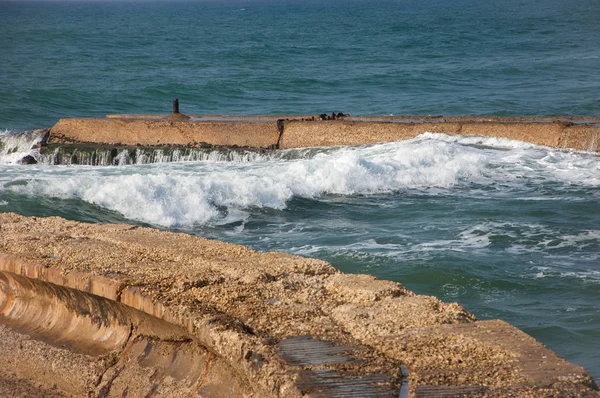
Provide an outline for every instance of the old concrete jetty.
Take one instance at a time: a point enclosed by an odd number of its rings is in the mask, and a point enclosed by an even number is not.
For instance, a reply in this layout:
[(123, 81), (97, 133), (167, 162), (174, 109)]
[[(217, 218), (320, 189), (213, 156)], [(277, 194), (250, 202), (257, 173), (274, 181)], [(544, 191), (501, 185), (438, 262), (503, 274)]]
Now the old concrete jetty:
[(183, 115), (179, 112), (169, 115), (108, 115), (104, 118), (72, 118), (59, 120), (53, 127), (21, 133), (22, 139), (39, 148), (39, 152), (33, 155), (26, 152), (17, 162), (27, 164), (42, 162), (48, 164), (116, 165), (206, 159), (218, 151), (223, 158), (235, 158), (256, 151), (316, 147), (371, 144), (410, 139), (427, 132), (457, 135), (496, 137), (530, 142), (539, 145), (564, 149), (596, 152), (600, 151), (600, 117), (444, 117), (438, 116), (420, 117), (355, 117), (340, 113), (324, 114), (313, 116), (255, 116)]
[(165, 115), (107, 115), (107, 118), (80, 118), (62, 119), (49, 130), (48, 145), (65, 144), (94, 144), (128, 146), (209, 146), (284, 149), (321, 146), (356, 145), (411, 139), (425, 132), (452, 134), (489, 136), (519, 140), (545, 146), (596, 152), (600, 150), (600, 117), (474, 117), (468, 116), (454, 117), (418, 116), (358, 117), (344, 116), (323, 120), (323, 116), (240, 116), (192, 115), (189, 119), (181, 120)]
[[(176, 397), (181, 396), (226, 397), (527, 397), (600, 396), (598, 387), (582, 367), (569, 363), (520, 330), (500, 320), (479, 321), (456, 303), (445, 303), (433, 297), (417, 295), (395, 282), (378, 280), (371, 276), (343, 274), (325, 262), (276, 252), (258, 253), (246, 247), (186, 235), (127, 225), (99, 225), (74, 222), (55, 217), (41, 218), (0, 213), (0, 373), (0, 396), (79, 397)], [(598, 152), (599, 118), (371, 117), (334, 116), (246, 117), (191, 115), (189, 119), (157, 115), (112, 115), (99, 119), (61, 119), (48, 133), (43, 147), (97, 145), (111, 147), (215, 146), (273, 149), (373, 143), (412, 138), (424, 132), (493, 136), (527, 141), (542, 145)]]

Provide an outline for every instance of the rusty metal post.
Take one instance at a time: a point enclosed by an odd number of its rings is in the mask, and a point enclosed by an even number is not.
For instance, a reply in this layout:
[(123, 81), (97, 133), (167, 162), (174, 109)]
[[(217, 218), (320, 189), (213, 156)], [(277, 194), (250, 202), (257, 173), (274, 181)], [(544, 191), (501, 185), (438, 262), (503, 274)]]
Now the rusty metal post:
[(173, 108), (173, 112), (168, 118), (169, 120), (174, 121), (183, 121), (188, 120), (191, 118), (189, 116), (181, 114), (179, 111), (179, 101), (176, 97), (172, 102)]

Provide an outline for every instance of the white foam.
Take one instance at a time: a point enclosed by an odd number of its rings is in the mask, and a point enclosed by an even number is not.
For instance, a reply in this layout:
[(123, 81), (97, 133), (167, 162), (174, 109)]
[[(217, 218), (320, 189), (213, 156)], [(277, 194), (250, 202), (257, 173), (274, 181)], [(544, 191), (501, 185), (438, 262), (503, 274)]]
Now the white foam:
[(33, 180), (25, 187), (14, 187), (34, 195), (39, 194), (68, 198), (78, 198), (119, 212), (127, 217), (166, 226), (202, 223), (219, 218), (219, 207), (243, 209), (251, 207), (283, 209), (292, 197), (314, 198), (326, 194), (341, 194), (345, 195), (390, 192), (401, 188), (450, 187), (463, 178), (477, 176), (484, 165), (484, 157), (473, 153), (458, 153), (454, 147), (435, 142), (430, 145), (390, 144), (361, 148), (342, 148), (329, 153), (318, 153), (312, 158), (287, 161), (271, 161), (255, 163), (217, 163), (207, 162), (190, 165), (147, 166), (135, 170), (136, 174), (126, 173), (111, 175), (98, 169), (79, 168), (79, 172)]
[(588, 186), (600, 186), (600, 161), (598, 157), (594, 156), (583, 156), (579, 153), (573, 152), (548, 151), (542, 158), (538, 159), (539, 168), (546, 171), (553, 178), (565, 182), (573, 182)]
[(573, 183), (588, 186), (600, 186), (600, 159), (593, 153), (571, 150), (562, 150), (504, 138), (452, 135), (433, 133), (424, 133), (416, 140), (432, 140), (486, 148), (502, 149), (502, 151), (487, 152), (489, 166), (503, 169), (506, 181), (510, 181), (516, 178), (530, 178), (534, 176), (541, 180), (548, 181), (559, 181), (565, 183)]
[[(173, 163), (156, 165), (97, 168), (89, 167), (36, 167), (25, 185), (10, 186), (11, 189), (34, 195), (44, 195), (63, 198), (77, 198), (118, 212), (129, 218), (163, 226), (188, 225), (243, 220), (248, 208), (261, 208), (284, 209), (293, 197), (318, 198), (324, 195), (363, 195), (389, 193), (405, 190), (419, 190), (428, 194), (439, 192), (451, 193), (454, 186), (475, 183), (491, 186), (495, 184), (523, 189), (523, 176), (551, 181), (557, 181), (555, 170), (565, 162), (578, 165), (576, 173), (557, 173), (571, 184), (589, 184), (590, 180), (586, 167), (592, 169), (600, 167), (600, 161), (593, 156), (569, 153), (553, 153), (553, 162), (548, 161), (549, 152), (531, 145), (501, 140), (502, 145), (513, 145), (516, 149), (505, 151), (490, 150), (464, 143), (473, 141), (474, 137), (456, 137), (427, 133), (414, 140), (368, 146), (286, 152), (275, 155), (256, 155), (255, 161), (246, 157), (236, 162), (223, 162), (221, 158), (195, 163)], [(489, 244), (486, 236), (466, 233), (458, 239), (461, 246), (484, 247)], [(496, 139), (485, 139), (483, 144), (492, 145)]]
[(470, 252), (488, 249), (492, 244), (494, 237), (503, 237), (504, 244), (509, 245), (502, 250), (512, 254), (544, 253), (557, 257), (552, 253), (560, 253), (560, 249), (581, 250), (588, 250), (588, 252), (579, 254), (582, 259), (591, 260), (600, 259), (600, 231), (596, 230), (583, 231), (574, 235), (565, 235), (542, 224), (509, 222), (482, 222), (468, 227), (456, 234), (455, 238), (430, 241), (412, 245), (408, 247), (397, 247), (380, 245), (376, 248), (384, 250), (389, 249), (394, 251), (396, 255), (406, 255), (407, 251), (428, 252), (443, 252), (448, 250), (458, 252)]
[(463, 285), (447, 283), (442, 286), (443, 295), (446, 297), (455, 298), (462, 296), (464, 296), (467, 292), (467, 288)]
[(15, 132), (9, 130), (0, 131), (0, 164), (13, 164), (18, 162), (28, 155), (32, 155), (36, 159), (39, 155), (39, 150), (33, 149), (34, 145), (39, 144), (44, 135), (37, 131)]
[(543, 266), (533, 267), (533, 274), (529, 275), (534, 279), (559, 278), (566, 278), (579, 279), (587, 283), (600, 284), (600, 271), (591, 269), (572, 271), (562, 270), (557, 268), (545, 267)]
[(502, 149), (536, 149), (541, 147), (531, 143), (503, 138), (485, 136), (461, 135), (450, 135), (439, 133), (426, 132), (420, 135), (417, 139), (428, 140), (435, 140), (450, 143), (458, 143), (464, 145), (476, 145), (486, 147)]
[(584, 250), (587, 252), (579, 252), (579, 259), (594, 261), (600, 260), (600, 230), (587, 230), (577, 234), (571, 235), (559, 235), (557, 238), (547, 241), (541, 243), (542, 249), (550, 252), (559, 251), (562, 249), (568, 249), (580, 251)]

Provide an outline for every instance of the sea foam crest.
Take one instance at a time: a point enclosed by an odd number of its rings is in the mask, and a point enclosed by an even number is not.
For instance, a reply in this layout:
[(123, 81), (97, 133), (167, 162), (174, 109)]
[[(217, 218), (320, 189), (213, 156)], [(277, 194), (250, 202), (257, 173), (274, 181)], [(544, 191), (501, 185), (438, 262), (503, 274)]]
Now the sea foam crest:
[[(34, 195), (80, 199), (120, 213), (128, 218), (163, 226), (183, 226), (244, 218), (244, 210), (251, 208), (284, 209), (291, 198), (318, 198), (328, 194), (343, 195), (364, 195), (395, 192), (407, 189), (417, 189), (426, 192), (445, 190), (451, 193), (454, 186), (473, 183), (482, 184), (522, 184), (523, 176), (546, 180), (565, 179), (590, 180), (589, 169), (598, 170), (600, 162), (592, 157), (569, 153), (554, 154), (545, 150), (511, 142), (501, 142), (503, 149), (508, 145), (515, 146), (512, 150), (498, 150), (482, 148), (477, 145), (493, 146), (495, 141), (485, 141), (474, 146), (470, 144), (471, 136), (454, 140), (442, 135), (426, 134), (413, 140), (359, 147), (343, 147), (312, 152), (304, 158), (273, 159), (263, 158), (256, 162), (217, 162), (177, 163), (101, 168), (86, 167), (46, 168), (43, 176), (34, 175), (23, 185), (12, 185), (11, 189)], [(568, 168), (565, 161), (575, 173), (561, 173)]]
[(427, 132), (417, 137), (417, 140), (432, 140), (441, 141), (449, 143), (457, 143), (465, 145), (478, 145), (482, 146), (504, 148), (509, 149), (532, 149), (541, 148), (540, 146), (530, 143), (522, 141), (513, 140), (505, 138), (485, 136), (463, 135), (451, 135), (439, 133)]
[(39, 150), (33, 148), (43, 140), (43, 134), (38, 131), (15, 132), (10, 130), (0, 131), (0, 164), (6, 164), (17, 163), (22, 160), (25, 156), (30, 155), (36, 158), (39, 154)]
[(446, 143), (433, 141), (426, 144), (405, 142), (350, 148), (340, 148), (327, 152), (320, 152), (309, 158), (286, 160), (261, 161), (254, 163), (230, 162), (208, 162), (102, 168), (79, 167), (75, 169), (56, 168), (42, 177), (34, 177), (25, 185), (14, 186), (10, 189), (23, 191), (32, 195), (46, 195), (63, 198), (76, 198), (122, 213), (125, 217), (164, 226), (202, 224), (222, 218), (228, 209), (265, 208), (284, 209), (292, 197), (314, 198), (327, 194), (353, 195), (389, 192), (405, 188), (450, 187), (463, 178), (476, 178), (484, 167), (485, 155)]

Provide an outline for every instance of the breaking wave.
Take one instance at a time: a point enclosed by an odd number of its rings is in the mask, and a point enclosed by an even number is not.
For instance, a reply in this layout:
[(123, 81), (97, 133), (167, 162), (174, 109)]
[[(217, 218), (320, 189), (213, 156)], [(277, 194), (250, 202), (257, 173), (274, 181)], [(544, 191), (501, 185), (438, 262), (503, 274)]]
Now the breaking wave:
[(98, 168), (94, 167), (35, 166), (12, 168), (12, 175), (1, 178), (5, 188), (32, 196), (41, 195), (65, 199), (79, 199), (121, 213), (124, 217), (161, 226), (185, 226), (243, 219), (245, 210), (253, 208), (285, 209), (292, 198), (318, 199), (328, 195), (364, 195), (398, 193), (404, 190), (418, 190), (429, 195), (465, 192), (472, 195), (476, 190), (492, 190), (501, 191), (520, 190), (529, 195), (554, 184), (561, 189), (567, 186), (600, 186), (600, 159), (588, 154), (554, 150), (516, 141), (477, 137), (451, 137), (441, 134), (426, 133), (412, 140), (368, 146), (270, 152), (227, 162), (217, 159), (196, 162)]
[(39, 156), (39, 151), (36, 147), (42, 143), (46, 137), (46, 130), (37, 130), (20, 132), (16, 132), (8, 130), (0, 131), (0, 164), (10, 164), (21, 163), (23, 159), (29, 156), (32, 159), (37, 159)]

